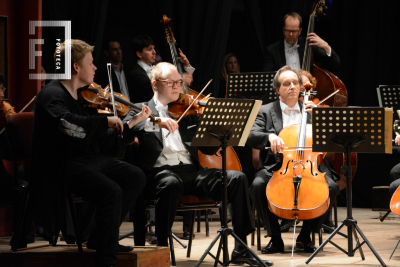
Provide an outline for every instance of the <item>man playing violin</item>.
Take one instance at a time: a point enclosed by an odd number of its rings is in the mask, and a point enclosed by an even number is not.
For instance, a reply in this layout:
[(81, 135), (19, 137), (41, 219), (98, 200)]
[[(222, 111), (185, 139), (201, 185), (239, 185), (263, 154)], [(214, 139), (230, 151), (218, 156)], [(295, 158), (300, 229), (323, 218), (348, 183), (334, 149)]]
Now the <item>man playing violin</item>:
[[(153, 65), (156, 60), (156, 53), (154, 43), (150, 37), (142, 35), (134, 38), (132, 48), (135, 55), (136, 62), (133, 67), (128, 79), (128, 85), (130, 89), (130, 93), (133, 103), (148, 101), (153, 97), (153, 93), (150, 74), (154, 66)], [(191, 82), (193, 79), (192, 75), (196, 69), (190, 65), (189, 61), (179, 48), (179, 52), (180, 56), (179, 59), (184, 66), (185, 73), (183, 74), (183, 78), (186, 83)]]
[[(32, 195), (37, 208), (35, 217), (42, 220), (41, 224), (49, 230), (53, 229), (53, 236), (58, 236), (58, 232), (63, 225), (67, 209), (65, 205), (67, 194), (73, 193), (92, 203), (96, 206), (96, 228), (92, 230), (87, 244), (88, 248), (97, 250), (96, 257), (96, 266), (116, 266), (117, 260), (117, 252), (128, 252), (134, 248), (127, 246), (118, 245), (119, 228), (122, 221), (144, 186), (146, 181), (144, 174), (139, 168), (128, 163), (113, 159), (103, 155), (115, 155), (134, 139), (134, 132), (130, 129), (139, 122), (148, 118), (150, 111), (148, 107), (143, 106), (143, 110), (124, 123), (116, 116), (109, 116), (98, 114), (95, 108), (84, 108), (78, 98), (79, 90), (93, 82), (96, 68), (93, 63), (92, 51), (95, 48), (80, 40), (66, 40), (55, 53), (54, 58), (61, 54), (61, 63), (65, 58), (65, 52), (70, 46), (71, 52), (71, 79), (59, 80), (54, 80), (45, 86), (37, 96), (35, 106), (32, 157), (32, 182), (33, 186)], [(55, 70), (60, 73), (65, 73), (65, 64), (61, 64), (61, 69)], [(119, 131), (115, 130), (117, 124)]]
[(302, 30), (302, 18), (297, 12), (292, 12), (284, 16), (283, 23), (283, 39), (267, 47), (263, 70), (266, 71), (275, 71), (286, 65), (290, 66), (294, 69), (298, 69), (302, 68), (303, 60), (303, 55), (306, 48), (305, 45), (307, 39), (309, 42), (309, 46), (312, 46), (313, 56), (316, 62), (321, 63), (324, 67), (333, 72), (337, 72), (340, 66), (340, 58), (330, 46), (327, 42), (322, 39), (315, 33), (309, 33), (308, 38), (300, 37)]
[[(163, 122), (159, 125), (153, 125), (152, 121), (141, 122), (134, 127), (139, 140), (141, 157), (138, 164), (144, 171), (148, 181), (145, 191), (149, 198), (155, 199), (157, 246), (167, 246), (169, 233), (173, 224), (177, 207), (182, 195), (187, 194), (196, 196), (202, 199), (211, 199), (217, 201), (221, 200), (222, 181), (220, 179), (221, 170), (202, 168), (198, 158), (198, 148), (205, 154), (211, 155), (218, 151), (218, 147), (193, 147), (189, 145), (196, 132), (199, 119), (197, 115), (190, 115), (181, 120), (179, 124), (171, 118), (168, 112), (168, 104), (178, 100), (183, 82), (175, 66), (169, 63), (158, 63), (151, 72), (151, 79), (154, 92), (154, 96), (150, 101), (145, 103), (152, 110), (154, 115), (160, 117)], [(252, 218), (248, 192), (248, 184), (246, 176), (240, 172), (228, 170), (228, 199), (234, 231), (246, 244), (246, 236), (254, 230), (254, 222)], [(239, 252), (244, 249), (237, 241), (231, 257), (238, 263), (246, 263), (252, 266), (259, 266), (256, 260), (247, 254), (239, 258)], [(125, 119), (129, 119), (138, 112), (131, 110)], [(269, 260), (266, 264), (272, 264)], [(168, 133), (172, 134), (165, 138)]]
[[(250, 188), (250, 194), (254, 202), (255, 206), (267, 228), (269, 235), (271, 239), (268, 245), (262, 249), (262, 253), (267, 254), (282, 252), (284, 251), (284, 244), (281, 235), (280, 226), (278, 222), (278, 217), (269, 210), (266, 189), (268, 183), (272, 177), (274, 171), (278, 171), (281, 167), (282, 163), (280, 162), (278, 152), (282, 152), (285, 147), (284, 141), (278, 136), (283, 128), (293, 124), (297, 124), (301, 122), (302, 114), (307, 114), (307, 123), (311, 123), (311, 111), (315, 104), (311, 101), (307, 102), (305, 106), (307, 113), (302, 112), (302, 106), (299, 102), (299, 97), (300, 89), (303, 83), (302, 79), (298, 71), (292, 69), (288, 66), (283, 66), (276, 74), (273, 81), (273, 86), (279, 96), (279, 100), (262, 106), (258, 114), (247, 141), (247, 144), (251, 147), (260, 150), (259, 169)], [(310, 235), (312, 231), (318, 229), (326, 216), (324, 215), (320, 218), (304, 221), (301, 231), (297, 239), (296, 247), (302, 248), (306, 252), (312, 252), (316, 249), (311, 240)], [(329, 187), (330, 205), (334, 203), (335, 198), (339, 191), (338, 185), (332, 180), (331, 173), (327, 172), (326, 179)], [(318, 168), (322, 171), (327, 170), (322, 163)], [(270, 147), (267, 151), (265, 147)]]

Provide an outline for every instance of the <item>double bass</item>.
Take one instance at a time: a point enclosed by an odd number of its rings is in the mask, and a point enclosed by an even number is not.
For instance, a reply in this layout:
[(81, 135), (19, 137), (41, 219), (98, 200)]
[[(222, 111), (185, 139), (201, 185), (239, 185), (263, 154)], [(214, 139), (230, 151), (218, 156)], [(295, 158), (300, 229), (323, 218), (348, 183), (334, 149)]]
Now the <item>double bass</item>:
[[(279, 137), (283, 139), (285, 146), (283, 153), (282, 167), (277, 171), (273, 172), (273, 175), (266, 188), (269, 209), (280, 218), (292, 220), (309, 220), (319, 217), (325, 213), (329, 207), (330, 202), (328, 185), (326, 181), (326, 175), (318, 171), (318, 158), (321, 152), (313, 152), (310, 148), (312, 145), (312, 129), (310, 124), (307, 124), (307, 116), (305, 112), (305, 104), (309, 99), (310, 94), (309, 91), (304, 93), (303, 114), (301, 124), (297, 124), (286, 127), (279, 132)], [(307, 90), (310, 90), (312, 84), (308, 83), (305, 86)]]
[[(312, 58), (312, 49), (307, 39), (303, 59), (302, 69), (308, 71), (315, 77), (318, 82), (316, 87), (312, 89), (317, 90), (316, 98), (323, 99), (338, 90), (340, 90), (334, 96), (326, 100), (325, 104), (332, 107), (347, 107), (348, 103), (348, 96), (346, 87), (342, 81), (337, 76), (323, 68), (320, 64), (313, 61)], [(347, 157), (342, 153), (328, 153), (328, 160), (331, 164), (333, 170), (340, 175), (341, 179), (337, 182), (341, 190), (346, 188), (347, 184), (347, 179), (343, 172), (341, 172), (341, 166), (346, 165)], [(313, 6), (309, 21), (307, 34), (315, 32), (315, 21), (323, 13), (323, 9), (326, 8), (324, 0), (317, 0)], [(357, 154), (352, 152), (351, 157), (352, 178), (354, 178), (357, 167)]]

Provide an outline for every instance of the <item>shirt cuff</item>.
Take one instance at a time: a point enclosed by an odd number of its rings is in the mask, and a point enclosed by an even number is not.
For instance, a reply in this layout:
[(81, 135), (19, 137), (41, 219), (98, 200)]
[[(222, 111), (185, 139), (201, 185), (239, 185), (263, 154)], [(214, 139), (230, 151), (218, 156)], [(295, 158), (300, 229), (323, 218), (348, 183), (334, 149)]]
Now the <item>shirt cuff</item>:
[[(144, 129), (147, 132), (157, 132), (161, 129), (160, 128), (158, 124), (154, 124), (150, 118), (149, 117), (146, 121)], [(155, 118), (158, 119), (158, 117)]]
[(195, 68), (190, 65), (189, 67), (184, 66), (184, 70), (188, 73), (193, 74), (195, 70)]
[(328, 55), (330, 58), (332, 50), (330, 46), (329, 48), (329, 53), (327, 53), (327, 57)]

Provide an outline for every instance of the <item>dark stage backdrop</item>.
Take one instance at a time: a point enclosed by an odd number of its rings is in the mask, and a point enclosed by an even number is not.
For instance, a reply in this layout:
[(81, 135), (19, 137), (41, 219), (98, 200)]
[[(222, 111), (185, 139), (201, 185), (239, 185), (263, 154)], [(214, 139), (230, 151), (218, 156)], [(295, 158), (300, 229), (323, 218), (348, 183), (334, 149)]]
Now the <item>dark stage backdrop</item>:
[[(194, 77), (199, 87), (204, 86), (210, 78), (214, 79), (207, 91), (217, 95), (223, 57), (228, 53), (238, 54), (242, 72), (260, 71), (262, 67), (265, 47), (282, 37), (282, 18), (287, 12), (296, 11), (303, 16), (303, 35), (307, 33), (308, 19), (313, 1), (309, 0), (157, 0), (138, 1), (120, 0), (109, 1), (81, 0), (61, 0), (57, 1), (43, 0), (43, 20), (72, 20), (72, 37), (82, 39), (97, 47), (94, 54), (95, 62), (98, 66), (106, 63), (106, 58), (100, 49), (102, 40), (108, 37), (115, 37), (119, 39), (123, 50), (123, 63), (128, 69), (134, 62), (131, 44), (134, 37), (140, 35), (148, 35), (154, 40), (157, 53), (161, 55), (164, 61), (172, 62), (169, 49), (164, 36), (163, 28), (160, 23), (163, 13), (172, 19), (171, 26), (180, 47), (196, 69)], [(341, 58), (341, 70), (336, 74), (346, 85), (349, 96), (349, 105), (366, 106), (377, 106), (378, 102), (375, 88), (380, 84), (400, 84), (400, 54), (397, 50), (397, 20), (400, 1), (392, 0), (380, 1), (376, 0), (362, 1), (331, 0), (327, 2), (328, 8), (324, 17), (316, 25), (316, 33), (329, 43)], [(388, 172), (398, 161), (399, 157), (397, 153), (392, 155), (360, 154), (357, 172), (354, 181), (354, 206), (365, 207), (372, 207), (372, 186), (389, 184)], [(43, 61), (45, 68), (54, 69), (52, 58), (54, 47), (48, 48), (44, 44)], [(45, 39), (56, 35), (44, 27), (43, 34)]]

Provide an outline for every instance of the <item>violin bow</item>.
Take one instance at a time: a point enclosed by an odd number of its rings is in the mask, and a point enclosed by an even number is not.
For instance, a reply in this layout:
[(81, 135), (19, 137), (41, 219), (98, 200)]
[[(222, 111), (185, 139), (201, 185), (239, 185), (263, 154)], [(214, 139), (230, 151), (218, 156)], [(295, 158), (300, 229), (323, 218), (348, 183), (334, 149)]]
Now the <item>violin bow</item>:
[[(107, 63), (107, 68), (109, 81), (109, 85), (111, 93), (112, 102), (113, 108), (114, 116), (118, 116), (117, 111), (115, 105), (115, 101), (113, 88), (112, 83), (111, 67), (111, 63)], [(119, 129), (121, 130), (121, 138), (123, 137), (122, 132), (123, 129)]]
[(321, 104), (337, 93), (341, 90), (339, 89), (336, 90), (336, 91), (332, 93), (322, 100), (317, 104), (316, 103), (317, 106)]
[[(202, 90), (192, 102), (189, 106), (181, 116), (178, 120), (177, 123), (179, 123), (186, 113), (189, 111), (193, 104), (194, 104), (204, 91), (209, 85), (211, 83), (212, 79), (211, 79)], [(169, 136), (171, 132), (169, 132), (164, 138), (164, 140)]]
[[(36, 98), (36, 94), (23, 108), (24, 109), (22, 109), (17, 113), (22, 113), (34, 100)], [(0, 134), (2, 134), (4, 132), (5, 128), (4, 126), (4, 128), (0, 130)]]

